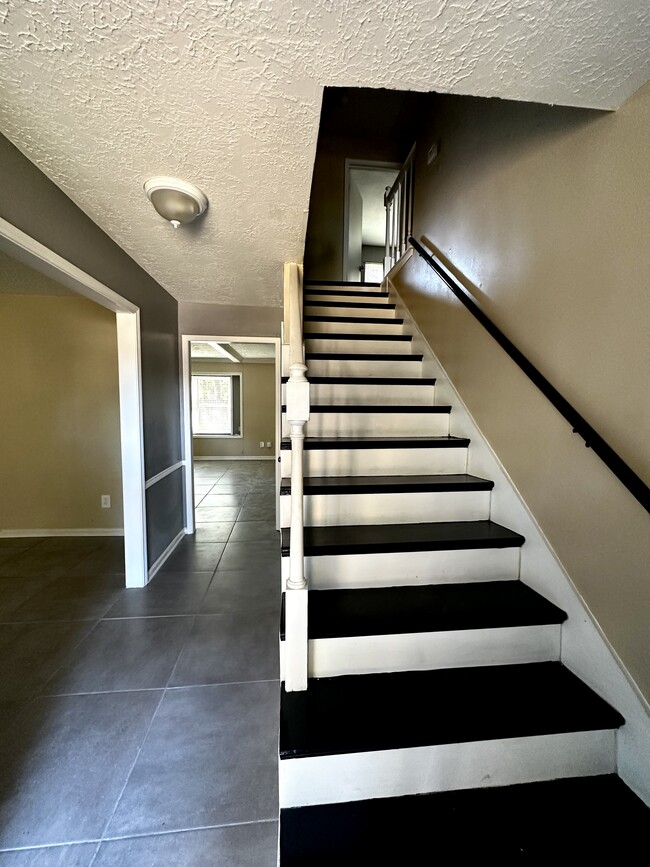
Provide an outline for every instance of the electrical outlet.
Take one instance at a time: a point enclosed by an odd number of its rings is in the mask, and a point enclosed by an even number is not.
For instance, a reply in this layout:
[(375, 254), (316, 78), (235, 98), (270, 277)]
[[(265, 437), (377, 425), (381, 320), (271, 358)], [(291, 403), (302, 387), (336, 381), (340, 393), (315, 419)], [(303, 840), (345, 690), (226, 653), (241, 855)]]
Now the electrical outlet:
[(272, 447), (272, 443), (270, 441), (266, 442), (266, 448), (270, 448)]
[(262, 448), (264, 448), (264, 442), (262, 441), (259, 442), (259, 447)]
[(111, 506), (111, 499), (110, 495), (101, 495), (101, 508), (105, 509), (109, 509)]

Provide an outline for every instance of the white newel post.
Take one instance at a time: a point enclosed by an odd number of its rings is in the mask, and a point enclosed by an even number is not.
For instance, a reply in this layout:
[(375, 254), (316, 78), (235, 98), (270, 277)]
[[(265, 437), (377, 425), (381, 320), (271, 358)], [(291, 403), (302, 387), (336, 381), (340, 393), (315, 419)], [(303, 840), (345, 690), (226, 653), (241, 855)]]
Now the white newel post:
[(286, 416), (290, 427), (291, 449), (291, 505), (289, 575), (286, 585), (285, 604), (285, 687), (287, 691), (298, 691), (307, 689), (308, 667), (308, 588), (304, 572), (303, 479), (303, 460), (304, 426), (309, 419), (309, 383), (305, 375), (307, 370), (304, 360), (302, 337), (302, 315), (297, 265), (290, 265), (288, 274), (290, 281), (290, 332), (289, 379), (286, 386)]

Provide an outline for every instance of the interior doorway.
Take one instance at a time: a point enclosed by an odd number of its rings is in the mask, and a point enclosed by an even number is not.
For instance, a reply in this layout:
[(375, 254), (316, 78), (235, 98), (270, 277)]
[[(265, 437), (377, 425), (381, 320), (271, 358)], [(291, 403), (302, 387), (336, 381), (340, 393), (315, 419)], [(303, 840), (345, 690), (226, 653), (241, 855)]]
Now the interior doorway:
[(276, 481), (275, 523), (279, 526), (279, 458), (281, 442), (280, 411), (280, 338), (201, 335), (183, 335), (181, 339), (183, 399), (183, 456), (186, 467), (191, 468), (185, 475), (186, 533), (194, 533), (196, 529), (197, 492), (195, 488), (194, 462), (199, 461), (204, 468), (213, 462), (234, 462), (242, 466), (246, 462), (268, 462)]
[[(6, 221), (0, 218), (0, 252), (77, 295), (94, 302), (115, 314), (117, 341), (119, 412), (119, 446), (124, 547), (124, 561), (125, 583), (127, 587), (144, 587), (149, 581), (147, 556), (141, 370), (139, 309), (108, 287)], [(66, 528), (54, 528), (50, 535), (64, 535)], [(83, 529), (93, 532), (93, 527)]]
[(393, 185), (401, 166), (396, 163), (365, 161), (347, 159), (345, 165), (344, 236), (343, 267), (343, 282), (382, 282), (386, 235), (386, 213), (384, 205), (384, 193)]

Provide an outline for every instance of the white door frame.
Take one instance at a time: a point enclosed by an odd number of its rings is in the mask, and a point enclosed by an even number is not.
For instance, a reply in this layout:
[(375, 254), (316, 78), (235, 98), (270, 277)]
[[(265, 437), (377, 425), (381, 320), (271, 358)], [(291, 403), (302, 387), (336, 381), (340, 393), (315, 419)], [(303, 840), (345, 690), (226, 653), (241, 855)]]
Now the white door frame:
[(376, 170), (378, 171), (390, 169), (395, 169), (399, 172), (402, 167), (401, 163), (346, 158), (345, 163), (344, 209), (343, 232), (343, 267), (342, 280), (347, 283), (348, 277), (349, 239), (349, 203), (350, 181), (350, 170), (357, 169)]
[(121, 459), (126, 587), (144, 587), (148, 581), (143, 424), (140, 334), (140, 312), (138, 307), (4, 219), (0, 218), (0, 250), (81, 295), (114, 312), (116, 316), (118, 353)]
[(195, 531), (195, 521), (192, 426), (191, 419), (191, 386), (190, 377), (191, 371), (190, 344), (194, 341), (213, 341), (221, 343), (237, 342), (242, 343), (271, 343), (275, 345), (275, 453), (276, 477), (276, 527), (279, 528), (280, 453), (281, 435), (280, 401), (281, 393), (281, 337), (259, 337), (201, 335), (182, 334), (181, 340), (182, 391), (181, 398), (182, 426), (182, 458), (185, 464), (185, 532), (192, 535)]

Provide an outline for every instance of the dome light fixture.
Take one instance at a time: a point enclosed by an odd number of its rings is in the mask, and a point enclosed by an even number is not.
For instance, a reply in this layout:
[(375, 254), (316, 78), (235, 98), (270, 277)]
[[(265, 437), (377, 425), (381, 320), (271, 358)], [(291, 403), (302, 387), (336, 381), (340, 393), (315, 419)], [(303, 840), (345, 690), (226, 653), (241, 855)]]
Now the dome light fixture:
[(208, 199), (202, 191), (191, 183), (172, 177), (161, 176), (148, 179), (144, 185), (144, 191), (159, 215), (170, 222), (175, 229), (182, 225), (189, 223), (204, 212), (208, 206)]

